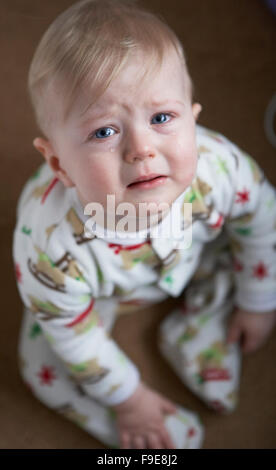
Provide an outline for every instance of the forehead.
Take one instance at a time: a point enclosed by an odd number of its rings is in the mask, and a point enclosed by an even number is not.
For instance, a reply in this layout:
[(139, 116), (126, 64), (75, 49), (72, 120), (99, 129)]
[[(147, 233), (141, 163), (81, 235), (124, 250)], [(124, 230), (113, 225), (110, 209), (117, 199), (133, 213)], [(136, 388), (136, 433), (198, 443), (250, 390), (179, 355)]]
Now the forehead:
[(93, 100), (96, 93), (88, 84), (82, 91), (77, 98), (74, 114), (77, 118), (83, 120), (93, 114), (107, 107), (115, 106), (122, 103), (129, 103), (157, 105), (171, 99), (183, 98), (188, 87), (188, 77), (184, 66), (176, 52), (168, 53), (164, 53), (163, 61), (153, 63), (152, 58), (140, 52), (130, 58), (116, 77), (111, 82), (107, 89), (99, 96)]
[(127, 63), (119, 74), (111, 83), (110, 88), (116, 89), (117, 87), (121, 89), (125, 86), (129, 86), (126, 91), (136, 92), (134, 91), (152, 87), (156, 85), (164, 85), (170, 87), (170, 83), (166, 81), (169, 79), (175, 79), (182, 78), (184, 70), (181, 66), (180, 59), (174, 54), (164, 53), (162, 62), (154, 61), (151, 56), (148, 56), (142, 53), (138, 53), (138, 54), (130, 58)]

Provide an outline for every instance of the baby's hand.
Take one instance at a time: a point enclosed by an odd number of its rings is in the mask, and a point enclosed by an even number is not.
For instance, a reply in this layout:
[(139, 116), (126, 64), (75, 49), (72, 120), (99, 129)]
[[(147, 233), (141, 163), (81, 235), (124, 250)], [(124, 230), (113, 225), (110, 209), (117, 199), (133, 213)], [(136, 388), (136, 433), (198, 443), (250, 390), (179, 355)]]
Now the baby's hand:
[(113, 407), (117, 416), (117, 423), (120, 439), (120, 446), (124, 449), (130, 448), (135, 449), (175, 449), (174, 445), (164, 424), (164, 414), (175, 413), (176, 409), (175, 405), (164, 397), (149, 388), (141, 382), (133, 395), (129, 399), (122, 403)]
[(276, 322), (276, 311), (260, 313), (246, 311), (238, 308), (233, 312), (228, 326), (227, 343), (241, 342), (242, 352), (247, 353), (253, 352), (263, 346), (268, 338)]

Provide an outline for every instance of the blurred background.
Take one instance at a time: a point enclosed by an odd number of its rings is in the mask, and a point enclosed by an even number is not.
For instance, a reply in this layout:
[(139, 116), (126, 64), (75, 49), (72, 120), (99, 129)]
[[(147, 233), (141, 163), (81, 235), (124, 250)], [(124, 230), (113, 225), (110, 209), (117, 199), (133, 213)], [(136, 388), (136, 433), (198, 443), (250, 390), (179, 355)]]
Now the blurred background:
[[(33, 139), (39, 135), (28, 98), (26, 85), (28, 68), (36, 46), (44, 32), (57, 15), (72, 4), (72, 0), (48, 0), (44, 3), (33, 0), (0, 0), (0, 47), (1, 55), (0, 94), (1, 112), (0, 116), (1, 194), (1, 250), (2, 268), (1, 275), (2, 319), (0, 334), (0, 403), (1, 415), (0, 448), (21, 449), (104, 448), (101, 444), (74, 424), (48, 409), (34, 398), (22, 382), (18, 372), (17, 347), (21, 318), (22, 306), (16, 286), (12, 256), (12, 235), (15, 224), (16, 203), (23, 185), (43, 159), (32, 146)], [(198, 123), (221, 132), (255, 158), (261, 165), (270, 181), (276, 186), (275, 117), (276, 97), (276, 8), (273, 0), (175, 0), (149, 0), (139, 2), (162, 16), (174, 30), (182, 41), (195, 87), (195, 98), (203, 107)], [(276, 448), (276, 374), (275, 369), (276, 331), (264, 348), (244, 358), (241, 381), (240, 402), (237, 410), (230, 416), (219, 416), (210, 411), (185, 388), (159, 355), (154, 340), (158, 323), (175, 303), (173, 298), (159, 307), (120, 317), (114, 328), (114, 337), (139, 367), (146, 382), (176, 402), (199, 413), (203, 421), (206, 434), (203, 448)]]

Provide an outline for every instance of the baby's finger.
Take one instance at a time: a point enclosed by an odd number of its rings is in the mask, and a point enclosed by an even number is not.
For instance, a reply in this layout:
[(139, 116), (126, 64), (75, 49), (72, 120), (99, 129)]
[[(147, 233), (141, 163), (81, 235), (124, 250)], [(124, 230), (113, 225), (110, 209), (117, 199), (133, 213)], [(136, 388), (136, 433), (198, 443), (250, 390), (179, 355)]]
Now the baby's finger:
[(133, 442), (133, 449), (146, 449), (146, 448), (145, 438), (142, 436), (137, 435), (139, 436), (134, 436), (132, 440)]
[(161, 437), (159, 436), (155, 433), (149, 433), (148, 436), (147, 440), (148, 442), (148, 449), (162, 449), (166, 448), (161, 441)]
[(163, 427), (160, 432), (162, 437), (162, 441), (165, 449), (175, 449), (175, 446), (166, 428), (164, 427)]
[(130, 435), (127, 433), (122, 433), (120, 437), (120, 445), (122, 449), (129, 449), (130, 447)]
[(175, 404), (169, 400), (167, 399), (163, 399), (162, 402), (162, 411), (166, 414), (173, 414), (175, 413), (177, 409)]

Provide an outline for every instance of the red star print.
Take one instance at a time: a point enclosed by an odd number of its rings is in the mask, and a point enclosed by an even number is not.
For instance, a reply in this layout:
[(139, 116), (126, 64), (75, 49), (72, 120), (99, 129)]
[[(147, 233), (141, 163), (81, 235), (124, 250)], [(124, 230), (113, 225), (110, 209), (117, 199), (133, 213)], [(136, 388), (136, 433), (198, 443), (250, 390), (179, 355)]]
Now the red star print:
[(263, 278), (268, 276), (268, 272), (267, 267), (263, 264), (265, 263), (260, 262), (258, 265), (254, 266), (253, 267), (253, 276), (258, 278), (262, 280)]
[(41, 385), (52, 385), (52, 381), (57, 378), (54, 373), (53, 371), (53, 367), (49, 366), (42, 366), (41, 371), (38, 373), (36, 374), (40, 377), (41, 381)]
[(237, 203), (241, 203), (243, 204), (249, 201), (249, 191), (245, 189), (243, 191), (239, 192), (237, 192), (237, 198), (235, 202)]
[(196, 434), (196, 430), (193, 428), (189, 428), (188, 433), (188, 437), (192, 437)]
[(17, 262), (15, 265), (15, 272), (16, 278), (18, 283), (21, 283), (22, 281), (22, 275), (19, 264)]
[(233, 264), (234, 270), (238, 272), (242, 271), (243, 269), (243, 265), (236, 259), (234, 259)]

